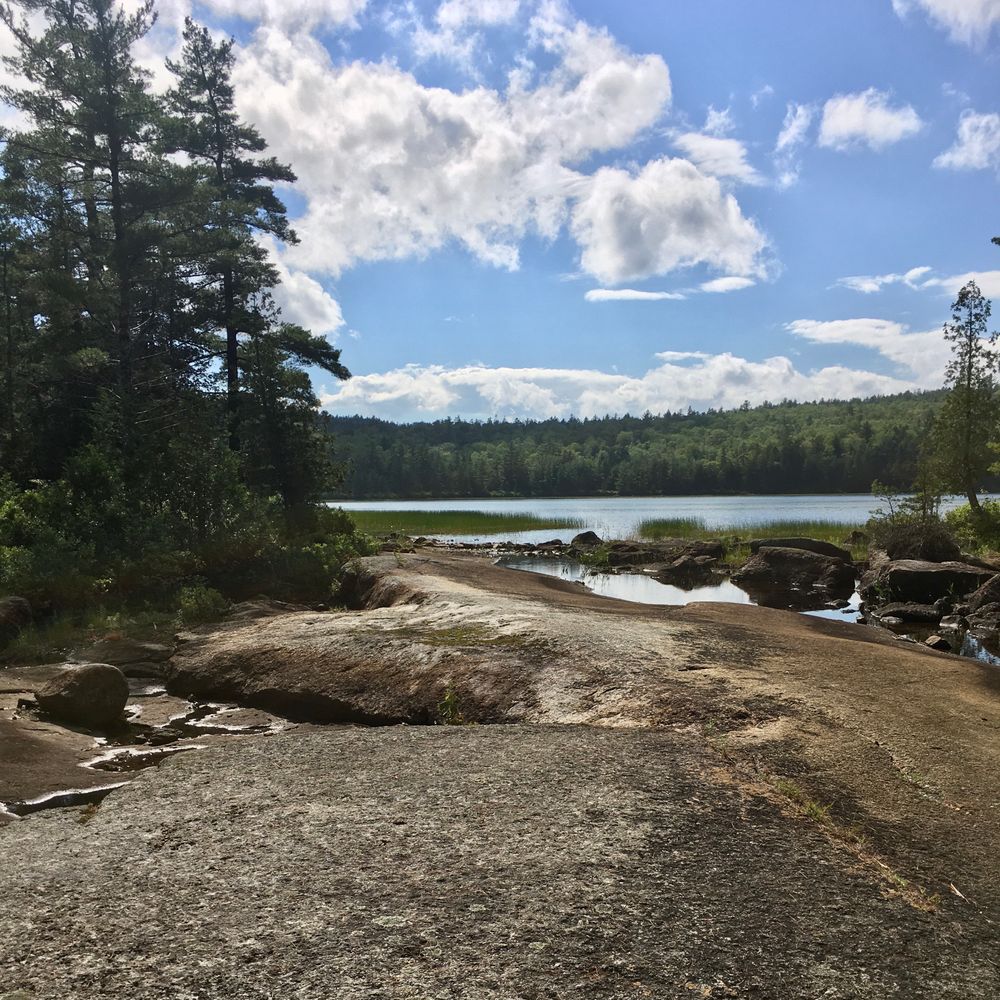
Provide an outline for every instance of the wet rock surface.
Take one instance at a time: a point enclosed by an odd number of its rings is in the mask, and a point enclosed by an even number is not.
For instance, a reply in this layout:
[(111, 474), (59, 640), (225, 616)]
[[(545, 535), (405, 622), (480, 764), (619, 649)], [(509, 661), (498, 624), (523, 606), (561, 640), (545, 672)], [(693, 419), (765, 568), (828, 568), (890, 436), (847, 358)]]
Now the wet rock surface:
[(39, 997), (125, 998), (238, 997), (451, 998), (738, 996), (751, 997), (951, 998), (992, 995), (998, 986), (991, 927), (954, 896), (933, 914), (913, 907), (873, 870), (842, 854), (820, 829), (783, 811), (775, 801), (717, 777), (719, 759), (698, 738), (678, 731), (610, 731), (580, 727), (442, 727), (339, 731), (310, 729), (175, 758), (111, 795), (82, 822), (75, 813), (49, 813), (6, 828), (3, 845), (19, 862), (0, 868), (0, 937), (4, 942), (4, 989)]

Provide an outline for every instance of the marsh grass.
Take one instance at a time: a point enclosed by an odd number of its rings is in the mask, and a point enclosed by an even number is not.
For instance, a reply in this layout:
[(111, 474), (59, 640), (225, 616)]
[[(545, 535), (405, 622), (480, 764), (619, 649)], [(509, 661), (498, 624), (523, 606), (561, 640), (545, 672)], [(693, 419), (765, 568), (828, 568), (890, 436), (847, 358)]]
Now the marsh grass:
[(372, 534), (400, 533), (412, 536), (425, 535), (492, 535), (536, 530), (579, 529), (583, 523), (577, 518), (546, 517), (530, 514), (458, 510), (414, 511), (370, 510), (351, 510), (350, 515), (360, 531)]
[(667, 538), (700, 539), (719, 539), (726, 545), (728, 558), (736, 562), (749, 556), (748, 541), (762, 538), (805, 537), (829, 542), (850, 549), (855, 559), (863, 559), (866, 555), (865, 543), (850, 544), (848, 540), (854, 531), (860, 530), (862, 526), (824, 520), (776, 520), (752, 524), (734, 524), (711, 528), (700, 518), (646, 519), (640, 523), (636, 533), (638, 538), (655, 541)]

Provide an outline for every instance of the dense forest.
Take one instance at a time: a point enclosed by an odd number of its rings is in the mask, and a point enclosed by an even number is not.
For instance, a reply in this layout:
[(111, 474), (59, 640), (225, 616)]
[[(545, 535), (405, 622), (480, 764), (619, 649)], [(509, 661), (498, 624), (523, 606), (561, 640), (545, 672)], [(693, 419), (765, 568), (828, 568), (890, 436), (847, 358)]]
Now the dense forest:
[(445, 420), (399, 425), (375, 418), (326, 416), (325, 425), (347, 470), (338, 498), (401, 497), (569, 496), (614, 493), (629, 495), (676, 495), (714, 493), (867, 492), (875, 478), (898, 488), (909, 488), (917, 477), (920, 454), (929, 442), (934, 416), (946, 395), (943, 390), (846, 401), (766, 404), (734, 410), (523, 422)]
[(180, 59), (166, 64), (173, 83), (165, 93), (154, 92), (134, 53), (155, 18), (151, 2), (122, 6), (109, 0), (75, 0), (0, 7), (0, 16), (18, 44), (0, 97), (20, 114), (22, 128), (3, 132), (0, 160), (0, 586), (57, 608), (141, 599), (218, 603), (224, 593), (275, 591), (328, 596), (331, 572), (349, 549), (350, 523), (314, 504), (331, 487), (333, 471), (307, 369), (319, 367), (338, 379), (349, 375), (326, 339), (285, 321), (271, 296), (278, 279), (261, 237), (296, 242), (274, 185), (295, 180), (291, 168), (266, 155), (264, 140), (234, 109), (232, 44), (188, 20)]

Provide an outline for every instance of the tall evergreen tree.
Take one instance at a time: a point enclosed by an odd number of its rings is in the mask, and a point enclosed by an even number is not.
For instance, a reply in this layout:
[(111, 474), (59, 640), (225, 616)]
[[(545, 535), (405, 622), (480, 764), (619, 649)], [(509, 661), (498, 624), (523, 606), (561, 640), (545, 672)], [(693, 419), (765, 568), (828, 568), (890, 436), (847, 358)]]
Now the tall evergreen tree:
[(997, 333), (987, 331), (991, 308), (974, 281), (970, 281), (960, 291), (952, 307), (952, 321), (944, 323), (944, 337), (951, 344), (952, 356), (946, 369), (945, 384), (950, 390), (935, 420), (933, 462), (944, 488), (959, 491), (965, 494), (973, 511), (977, 513), (982, 509), (977, 494), (996, 455), (990, 443), (995, 441), (1000, 420), (996, 379), (998, 360), (995, 349)]
[(249, 334), (256, 322), (248, 313), (257, 291), (277, 284), (277, 274), (254, 235), (265, 232), (287, 243), (298, 242), (272, 185), (296, 180), (291, 168), (272, 157), (261, 156), (267, 145), (255, 127), (239, 119), (231, 77), (234, 60), (231, 40), (215, 42), (207, 29), (188, 18), (185, 23), (183, 51), (179, 62), (166, 62), (178, 79), (168, 98), (175, 115), (168, 139), (172, 150), (183, 152), (200, 168), (199, 205), (206, 223), (200, 234), (206, 281), (202, 289), (202, 307), (224, 332), (226, 385), (231, 447), (236, 451), (240, 444), (240, 419), (239, 334)]

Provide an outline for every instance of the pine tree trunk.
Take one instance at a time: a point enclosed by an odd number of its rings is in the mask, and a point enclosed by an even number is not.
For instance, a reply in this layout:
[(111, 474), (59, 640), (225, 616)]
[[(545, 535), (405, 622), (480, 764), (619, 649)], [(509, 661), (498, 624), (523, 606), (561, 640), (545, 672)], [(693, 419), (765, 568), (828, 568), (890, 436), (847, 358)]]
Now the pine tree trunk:
[(232, 451), (239, 451), (241, 447), (240, 434), (240, 415), (238, 348), (237, 332), (233, 323), (234, 303), (234, 280), (232, 270), (227, 266), (224, 271), (223, 280), (224, 302), (224, 322), (226, 337), (227, 406), (229, 426), (229, 445)]

